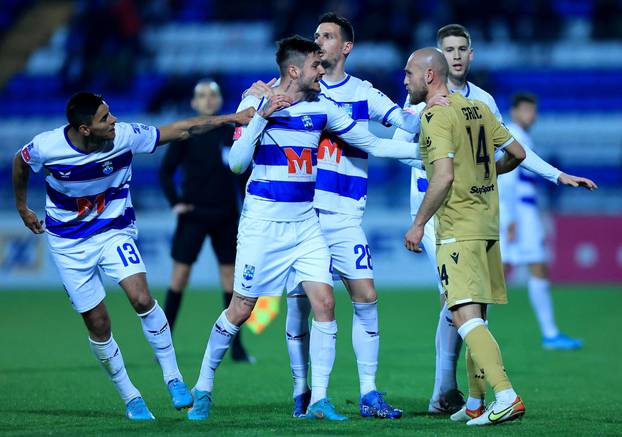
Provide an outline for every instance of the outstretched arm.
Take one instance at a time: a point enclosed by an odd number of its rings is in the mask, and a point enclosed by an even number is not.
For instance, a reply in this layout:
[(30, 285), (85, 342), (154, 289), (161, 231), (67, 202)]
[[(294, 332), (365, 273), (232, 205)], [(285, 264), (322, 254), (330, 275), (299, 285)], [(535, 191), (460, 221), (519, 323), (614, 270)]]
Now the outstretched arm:
[(232, 123), (235, 124), (245, 125), (249, 123), (255, 112), (255, 108), (248, 108), (237, 113), (218, 116), (199, 116), (175, 122), (159, 127), (160, 135), (158, 145), (166, 144), (172, 141), (177, 141), (184, 140), (194, 135), (198, 135), (207, 132), (223, 125)]
[(16, 208), (26, 226), (35, 234), (40, 234), (44, 232), (43, 221), (39, 220), (35, 212), (28, 208), (27, 203), (27, 187), (29, 178), (30, 170), (29, 166), (23, 160), (20, 151), (15, 156), (13, 161), (12, 178), (13, 187), (15, 196)]
[(442, 158), (435, 160), (432, 164), (434, 170), (427, 189), (424, 198), (413, 223), (405, 236), (405, 246), (408, 250), (416, 252), (423, 252), (419, 245), (423, 237), (425, 224), (431, 219), (442, 204), (447, 196), (454, 180), (453, 163), (453, 158)]
[(389, 139), (382, 139), (375, 136), (362, 126), (352, 122), (352, 124), (341, 132), (332, 132), (342, 138), (345, 142), (370, 154), (376, 157), (394, 158), (401, 159), (409, 159), (417, 157), (417, 144)]

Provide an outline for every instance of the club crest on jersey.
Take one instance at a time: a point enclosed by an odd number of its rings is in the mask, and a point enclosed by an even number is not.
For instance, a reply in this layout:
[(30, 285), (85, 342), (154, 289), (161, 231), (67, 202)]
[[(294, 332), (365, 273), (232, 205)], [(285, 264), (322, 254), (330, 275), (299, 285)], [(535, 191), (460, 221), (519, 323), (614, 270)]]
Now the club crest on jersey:
[(255, 266), (245, 264), (243, 271), (243, 277), (244, 279), (249, 281), (253, 279), (255, 271)]
[(105, 175), (108, 175), (112, 173), (114, 169), (111, 161), (107, 161), (102, 164), (102, 170)]
[(305, 115), (301, 117), (301, 120), (305, 129), (310, 130), (314, 129), (313, 128), (313, 122), (310, 116), (306, 115)]

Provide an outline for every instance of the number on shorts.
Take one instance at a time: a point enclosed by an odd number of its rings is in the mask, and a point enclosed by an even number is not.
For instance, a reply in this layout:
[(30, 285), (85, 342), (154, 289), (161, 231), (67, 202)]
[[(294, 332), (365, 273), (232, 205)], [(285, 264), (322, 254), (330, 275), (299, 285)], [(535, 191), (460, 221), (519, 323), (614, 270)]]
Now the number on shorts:
[(359, 255), (356, 261), (356, 269), (368, 269), (373, 270), (369, 245), (357, 244), (359, 245), (354, 246), (354, 254)]
[(139, 257), (133, 245), (129, 243), (126, 243), (121, 246), (117, 246), (117, 251), (124, 266), (125, 267), (129, 266), (128, 261), (132, 264), (136, 264), (140, 263)]
[(444, 283), (446, 287), (448, 284), (448, 277), (445, 264), (441, 265), (443, 266), (437, 267), (441, 283), (445, 282)]

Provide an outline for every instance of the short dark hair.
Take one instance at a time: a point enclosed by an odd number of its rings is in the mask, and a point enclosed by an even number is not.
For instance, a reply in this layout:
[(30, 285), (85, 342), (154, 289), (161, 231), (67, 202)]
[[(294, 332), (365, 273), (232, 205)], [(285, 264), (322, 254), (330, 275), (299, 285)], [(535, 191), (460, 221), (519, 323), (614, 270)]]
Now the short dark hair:
[(301, 68), (307, 55), (321, 51), (320, 47), (313, 41), (297, 35), (296, 35), (279, 40), (277, 44), (276, 61), (278, 65), (282, 76), (286, 73), (288, 65), (293, 63)]
[(440, 49), (441, 47), (443, 39), (450, 36), (463, 37), (467, 40), (468, 46), (471, 47), (471, 39), (470, 34), (467, 29), (463, 26), (459, 24), (448, 24), (438, 29), (437, 34), (437, 45)]
[(333, 23), (339, 26), (342, 38), (346, 41), (354, 42), (354, 32), (353, 27), (349, 20), (344, 17), (338, 15), (333, 12), (329, 12), (320, 16), (318, 20), (318, 25), (324, 23)]
[(101, 95), (96, 94), (89, 92), (79, 92), (70, 97), (66, 107), (66, 115), (69, 125), (75, 129), (77, 129), (83, 124), (89, 125), (92, 122), (93, 118), (99, 107), (104, 101)]
[(537, 105), (538, 100), (536, 95), (532, 93), (528, 92), (521, 91), (516, 93), (512, 95), (511, 100), (511, 107), (514, 108), (518, 107), (522, 103), (529, 103), (535, 105)]

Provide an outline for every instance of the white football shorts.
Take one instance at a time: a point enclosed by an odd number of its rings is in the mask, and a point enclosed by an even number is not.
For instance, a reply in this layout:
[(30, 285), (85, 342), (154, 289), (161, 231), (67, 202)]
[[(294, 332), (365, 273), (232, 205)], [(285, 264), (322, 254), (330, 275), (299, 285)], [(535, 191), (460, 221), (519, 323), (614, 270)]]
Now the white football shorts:
[(242, 295), (253, 298), (264, 296), (281, 296), (284, 290), (293, 291), (303, 281), (319, 282), (333, 285), (330, 269), (330, 257), (326, 241), (321, 231), (317, 215), (304, 221), (290, 222), (278, 222), (263, 220), (242, 216), (239, 223), (234, 278), (234, 291)]
[(71, 240), (48, 234), (48, 240), (51, 254), (71, 303), (75, 310), (79, 313), (83, 313), (97, 306), (105, 298), (105, 291), (100, 274), (99, 268), (109, 277), (118, 283), (133, 274), (147, 272), (135, 239), (137, 235), (135, 228), (127, 228), (122, 230), (109, 230), (80, 241)]
[(373, 279), (373, 266), (371, 253), (367, 238), (361, 226), (362, 217), (341, 214), (320, 210), (319, 215), (320, 226), (327, 242), (331, 256), (331, 270), (334, 279), (344, 278), (349, 279)]
[(508, 224), (503, 223), (500, 235), (501, 246), (501, 253), (503, 262), (515, 265), (522, 265), (526, 264), (548, 262), (548, 256), (545, 238), (545, 229), (537, 206), (529, 203), (519, 202), (516, 206), (516, 234), (515, 241), (511, 242), (507, 241), (507, 232)]

